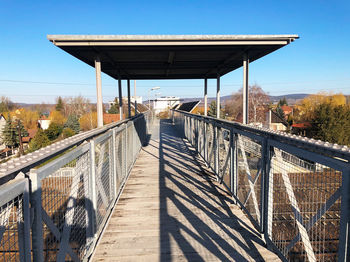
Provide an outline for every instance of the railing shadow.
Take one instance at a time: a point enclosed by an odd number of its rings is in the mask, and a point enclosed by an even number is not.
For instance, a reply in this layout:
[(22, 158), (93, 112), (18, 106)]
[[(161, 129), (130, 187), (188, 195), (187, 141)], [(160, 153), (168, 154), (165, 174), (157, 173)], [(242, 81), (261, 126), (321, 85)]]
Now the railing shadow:
[[(213, 174), (203, 169), (199, 159), (194, 154), (194, 150), (179, 136), (170, 120), (160, 120), (159, 154), (159, 177), (160, 197), (160, 246), (161, 250), (160, 261), (172, 261), (175, 242), (187, 260), (204, 261), (208, 258), (202, 255), (207, 254), (222, 261), (247, 261), (247, 258), (240, 252), (243, 250), (256, 260), (263, 260), (254, 244), (265, 245), (253, 230), (249, 231), (249, 225), (233, 214), (228, 204), (232, 204), (232, 201), (221, 187), (216, 186), (212, 181), (214, 178)], [(229, 228), (240, 229), (237, 233), (233, 234), (234, 230)], [(198, 252), (204, 248), (206, 252)]]

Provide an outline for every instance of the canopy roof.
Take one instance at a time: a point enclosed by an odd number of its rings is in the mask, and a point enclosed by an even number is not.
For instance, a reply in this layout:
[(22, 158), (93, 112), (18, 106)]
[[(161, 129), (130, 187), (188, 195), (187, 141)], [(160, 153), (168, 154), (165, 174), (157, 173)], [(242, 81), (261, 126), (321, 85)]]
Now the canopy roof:
[(298, 38), (298, 35), (48, 35), (47, 38), (57, 46), (86, 63), (94, 67), (94, 61), (98, 56), (101, 60), (103, 72), (116, 79), (170, 79), (191, 79), (216, 78), (218, 73), (221, 76), (242, 66), (243, 54), (247, 54), (250, 62), (260, 58), (288, 44)]

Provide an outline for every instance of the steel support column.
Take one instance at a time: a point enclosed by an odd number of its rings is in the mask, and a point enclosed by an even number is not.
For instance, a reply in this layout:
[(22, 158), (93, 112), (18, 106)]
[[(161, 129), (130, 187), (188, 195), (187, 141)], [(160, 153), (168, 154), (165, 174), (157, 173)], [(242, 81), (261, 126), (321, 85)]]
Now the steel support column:
[(96, 57), (95, 60), (96, 81), (97, 102), (97, 127), (102, 127), (103, 125), (103, 111), (102, 92), (101, 73), (101, 62), (99, 57)]
[(216, 117), (219, 118), (220, 118), (220, 76), (221, 75), (217, 74), (217, 86), (216, 101), (216, 110), (217, 108)]
[(204, 116), (207, 116), (207, 78), (205, 78), (204, 81)]
[(130, 91), (130, 79), (128, 79), (127, 82), (127, 88), (128, 104), (128, 118), (132, 117), (131, 116), (131, 106)]
[(120, 76), (118, 80), (118, 84), (119, 100), (119, 108), (120, 120), (123, 120), (123, 107), (122, 92), (122, 82)]
[(248, 77), (249, 59), (247, 54), (245, 53), (243, 56), (243, 124), (248, 124), (249, 120), (249, 96)]

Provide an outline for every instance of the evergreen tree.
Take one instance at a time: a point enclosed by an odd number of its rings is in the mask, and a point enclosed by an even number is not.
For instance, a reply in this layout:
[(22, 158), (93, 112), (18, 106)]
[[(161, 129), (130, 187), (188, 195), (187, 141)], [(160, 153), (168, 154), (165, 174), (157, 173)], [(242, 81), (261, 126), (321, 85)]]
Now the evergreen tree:
[(45, 133), (42, 129), (39, 129), (34, 138), (30, 141), (29, 146), (29, 151), (32, 152), (37, 150), (50, 144), (50, 140), (49, 139)]
[(53, 123), (50, 123), (49, 127), (44, 131), (50, 141), (55, 140), (61, 134), (63, 129), (63, 125), (59, 124), (55, 122), (51, 122)]
[(119, 103), (117, 98), (115, 98), (114, 103), (108, 111), (109, 114), (119, 114)]
[(216, 117), (217, 112), (216, 107), (216, 101), (212, 101), (209, 106), (208, 115), (214, 117)]
[(62, 134), (63, 138), (67, 138), (72, 136), (76, 134), (75, 133), (71, 128), (64, 128), (62, 132)]
[(20, 120), (14, 121), (13, 122), (9, 114), (8, 117), (6, 121), (6, 123), (3, 129), (3, 143), (8, 147), (15, 147), (19, 146), (20, 142), (20, 139), (19, 134), (21, 134), (21, 138), (28, 136), (28, 133)]
[(79, 133), (80, 129), (80, 126), (78, 117), (76, 115), (72, 114), (73, 115), (69, 115), (67, 120), (65, 124), (64, 123), (64, 128), (68, 128), (72, 129), (75, 133)]
[(286, 98), (287, 97), (283, 97), (283, 99), (280, 99), (278, 103), (278, 106), (288, 105)]
[(282, 109), (280, 105), (277, 105), (276, 110), (277, 115), (282, 119), (285, 119), (285, 115), (283, 110)]
[(56, 108), (55, 106), (56, 111), (62, 112), (64, 108), (64, 106), (63, 99), (59, 96), (57, 100)]
[(20, 143), (19, 136), (19, 134), (21, 134), (21, 138), (26, 137), (28, 136), (28, 132), (27, 131), (24, 127), (22, 123), (22, 121), (18, 120), (16, 122), (15, 120), (13, 124), (16, 126), (14, 126), (15, 130), (16, 141), (16, 145), (17, 147)]
[[(214, 117), (218, 116), (217, 115), (216, 101), (212, 101), (209, 106), (208, 115)], [(225, 113), (222, 107), (220, 105), (220, 118), (223, 119), (225, 118)]]
[(16, 131), (11, 118), (9, 114), (6, 121), (6, 123), (3, 129), (2, 138), (3, 143), (8, 147), (15, 147), (17, 142), (16, 135)]

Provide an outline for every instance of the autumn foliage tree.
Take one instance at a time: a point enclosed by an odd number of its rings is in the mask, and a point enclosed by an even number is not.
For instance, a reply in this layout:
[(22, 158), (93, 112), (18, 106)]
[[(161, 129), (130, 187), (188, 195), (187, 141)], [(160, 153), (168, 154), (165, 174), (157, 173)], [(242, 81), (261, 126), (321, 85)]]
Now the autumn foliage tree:
[(51, 122), (56, 123), (62, 125), (64, 125), (67, 119), (66, 118), (61, 112), (54, 110), (53, 112), (52, 110), (49, 116), (49, 120), (50, 118)]
[(335, 95), (324, 93), (318, 93), (320, 94), (311, 95), (303, 99), (299, 104), (295, 113), (295, 117), (298, 122), (306, 122), (310, 124), (310, 128), (306, 132), (307, 136), (329, 142), (345, 145), (350, 145), (350, 105), (346, 105), (346, 97), (341, 94), (335, 94)]
[(95, 112), (89, 112), (91, 113), (87, 113), (80, 117), (79, 121), (80, 127), (82, 131), (85, 131), (93, 129), (97, 127), (97, 113)]
[(301, 122), (308, 122), (312, 120), (315, 116), (315, 113), (318, 106), (322, 104), (328, 104), (332, 106), (342, 106), (346, 105), (346, 97), (342, 94), (333, 94), (335, 95), (328, 93), (320, 93), (316, 94), (310, 95), (306, 97), (295, 107), (296, 111), (295, 117), (296, 121)]
[(39, 113), (35, 111), (30, 110), (23, 108), (17, 110), (11, 115), (13, 115), (18, 119), (20, 119), (23, 125), (27, 130), (30, 129), (36, 129), (37, 127), (39, 117)]

